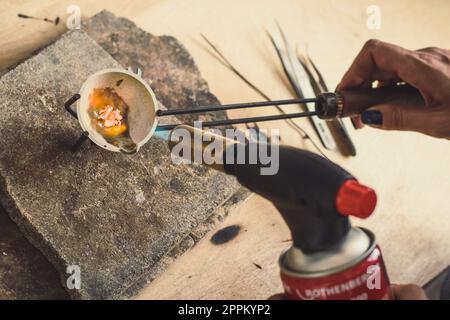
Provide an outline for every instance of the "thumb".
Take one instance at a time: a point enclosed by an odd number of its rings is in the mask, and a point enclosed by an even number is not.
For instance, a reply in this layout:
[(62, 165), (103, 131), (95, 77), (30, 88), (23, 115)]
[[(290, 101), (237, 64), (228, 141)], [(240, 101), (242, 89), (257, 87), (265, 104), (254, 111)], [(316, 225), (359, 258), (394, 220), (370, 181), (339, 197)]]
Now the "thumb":
[(426, 294), (422, 288), (416, 285), (397, 285), (393, 284), (391, 287), (392, 290), (396, 300), (428, 300), (428, 298)]
[(415, 131), (426, 133), (430, 124), (427, 120), (430, 113), (430, 110), (423, 107), (415, 106), (410, 106), (387, 104), (375, 106), (365, 111), (361, 115), (361, 119), (362, 123), (376, 127), (381, 129), (390, 130)]

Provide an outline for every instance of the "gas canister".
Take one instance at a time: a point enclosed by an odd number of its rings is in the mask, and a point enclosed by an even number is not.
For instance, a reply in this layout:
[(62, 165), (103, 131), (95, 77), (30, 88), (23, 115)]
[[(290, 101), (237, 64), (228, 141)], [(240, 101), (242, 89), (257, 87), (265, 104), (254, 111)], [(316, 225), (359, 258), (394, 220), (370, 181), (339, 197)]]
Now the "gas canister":
[[(281, 277), (287, 297), (291, 299), (388, 299), (392, 298), (389, 281), (381, 254), (373, 233), (366, 229), (351, 226), (349, 216), (365, 219), (373, 213), (377, 200), (375, 191), (371, 188), (359, 183), (355, 177), (338, 165), (316, 154), (280, 144), (278, 153), (279, 171), (272, 175), (262, 175), (260, 169), (266, 165), (259, 158), (251, 163), (238, 161), (232, 157), (229, 163), (228, 152), (236, 157), (239, 143), (230, 143), (230, 147), (222, 149), (223, 165), (211, 165), (215, 168), (236, 177), (243, 186), (271, 201), (277, 209), (290, 229), (293, 245), (280, 256)], [(241, 146), (245, 153), (244, 159), (249, 159), (252, 149), (248, 143)], [(194, 152), (197, 147), (202, 151), (205, 147), (202, 143), (189, 145)], [(200, 136), (212, 134), (204, 131), (197, 132)], [(193, 135), (197, 129), (186, 127)], [(225, 137), (215, 136), (215, 139), (225, 141)]]
[(366, 300), (377, 300), (392, 299), (388, 276), (386, 270), (380, 249), (373, 233), (366, 229), (353, 227), (342, 241), (326, 250), (309, 254), (305, 254), (299, 249), (293, 246), (284, 252), (279, 258), (281, 277), (285, 292), (289, 299), (312, 300), (347, 300), (351, 299)]

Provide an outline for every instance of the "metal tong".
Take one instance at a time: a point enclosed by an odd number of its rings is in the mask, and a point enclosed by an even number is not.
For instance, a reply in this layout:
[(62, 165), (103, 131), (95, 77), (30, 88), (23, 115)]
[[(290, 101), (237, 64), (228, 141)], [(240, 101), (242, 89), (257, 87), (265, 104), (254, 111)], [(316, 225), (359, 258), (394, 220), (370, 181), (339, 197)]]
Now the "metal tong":
[[(401, 84), (393, 86), (376, 88), (346, 90), (335, 92), (320, 93), (317, 97), (302, 99), (290, 99), (274, 101), (266, 101), (223, 105), (203, 106), (187, 109), (158, 110), (156, 114), (159, 117), (175, 115), (201, 113), (228, 110), (271, 106), (278, 105), (308, 104), (315, 103), (315, 108), (310, 108), (311, 111), (278, 115), (233, 119), (202, 122), (202, 127), (221, 126), (253, 122), (271, 121), (275, 120), (317, 116), (317, 118), (327, 120), (353, 116), (358, 115), (369, 108), (375, 105), (387, 103), (392, 103), (411, 106), (424, 105), (424, 101), (420, 92), (415, 88), (406, 84)], [(160, 125), (157, 130), (171, 130), (182, 123), (177, 124)]]

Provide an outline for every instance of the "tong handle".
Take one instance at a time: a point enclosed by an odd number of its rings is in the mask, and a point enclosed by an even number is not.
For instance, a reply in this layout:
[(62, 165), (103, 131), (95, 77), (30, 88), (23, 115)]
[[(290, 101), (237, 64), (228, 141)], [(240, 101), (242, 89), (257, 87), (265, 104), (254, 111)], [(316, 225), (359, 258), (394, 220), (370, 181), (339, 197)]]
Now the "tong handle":
[(376, 88), (344, 90), (337, 93), (342, 99), (343, 108), (340, 117), (346, 117), (359, 114), (373, 106), (383, 104), (395, 104), (409, 106), (424, 106), (425, 104), (423, 97), (419, 90), (409, 85), (397, 85), (395, 86), (391, 86)]

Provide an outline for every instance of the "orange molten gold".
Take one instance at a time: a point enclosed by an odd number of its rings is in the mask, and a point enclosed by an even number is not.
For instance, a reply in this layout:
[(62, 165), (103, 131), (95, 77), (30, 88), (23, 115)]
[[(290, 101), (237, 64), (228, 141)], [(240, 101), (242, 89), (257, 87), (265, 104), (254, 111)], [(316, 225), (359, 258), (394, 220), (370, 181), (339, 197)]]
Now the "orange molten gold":
[(126, 121), (126, 116), (128, 111), (128, 107), (121, 97), (117, 94), (113, 88), (95, 88), (89, 97), (90, 103), (90, 115), (95, 129), (106, 138), (115, 138), (125, 134), (127, 132), (128, 128)]

